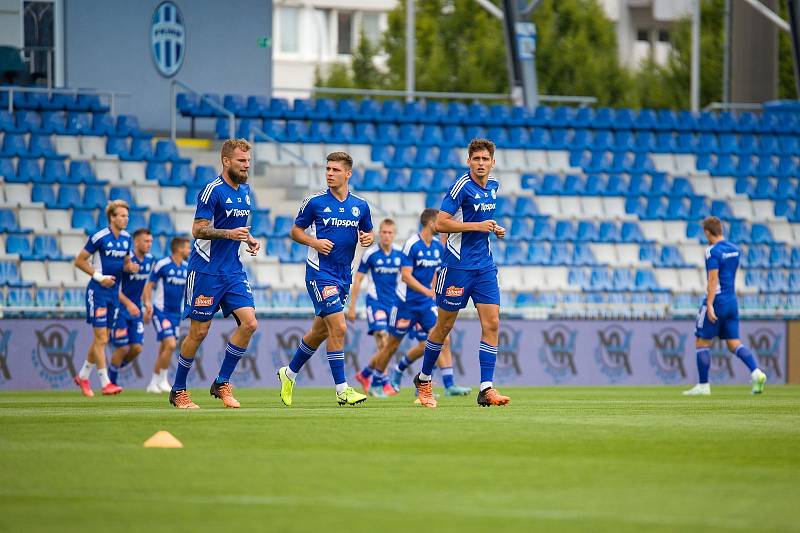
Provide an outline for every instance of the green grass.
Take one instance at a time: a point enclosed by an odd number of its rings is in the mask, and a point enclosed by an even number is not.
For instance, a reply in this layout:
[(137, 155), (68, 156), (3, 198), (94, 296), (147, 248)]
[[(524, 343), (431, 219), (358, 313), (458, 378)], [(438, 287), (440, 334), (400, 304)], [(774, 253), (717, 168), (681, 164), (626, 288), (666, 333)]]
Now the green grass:
[[(752, 397), (746, 387), (716, 387), (711, 398), (683, 398), (678, 388), (506, 388), (513, 404), (505, 408), (480, 409), (473, 398), (442, 398), (436, 411), (413, 406), (408, 388), (399, 397), (354, 408), (336, 407), (331, 389), (296, 389), (294, 407), (283, 408), (274, 389), (237, 390), (243, 409), (225, 410), (202, 389), (193, 393), (202, 409), (190, 412), (169, 408), (166, 399), (128, 390), (120, 397), (85, 399), (72, 392), (0, 393), (0, 531), (352, 531), (627, 531), (800, 531), (800, 387), (773, 386), (761, 397)], [(143, 449), (142, 442), (159, 429), (169, 430), (185, 444), (181, 450)]]

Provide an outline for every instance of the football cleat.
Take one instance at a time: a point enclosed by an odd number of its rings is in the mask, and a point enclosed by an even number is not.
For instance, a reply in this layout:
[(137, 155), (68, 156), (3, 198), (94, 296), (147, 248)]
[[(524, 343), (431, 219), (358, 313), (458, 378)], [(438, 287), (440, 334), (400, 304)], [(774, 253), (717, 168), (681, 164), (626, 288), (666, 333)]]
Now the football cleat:
[(764, 390), (767, 378), (766, 374), (759, 369), (755, 369), (754, 374), (755, 374), (752, 378), (752, 394), (761, 394)]
[(109, 382), (108, 384), (101, 389), (102, 395), (115, 395), (119, 394), (123, 391), (122, 387)]
[(456, 385), (450, 386), (452, 387), (445, 388), (445, 396), (468, 396), (471, 392), (471, 387), (465, 387)]
[(282, 401), (286, 406), (292, 406), (293, 389), (295, 382), (289, 378), (286, 374), (287, 367), (282, 367), (276, 372), (281, 386), (279, 394)]
[(707, 383), (703, 384), (699, 384), (695, 385), (692, 389), (687, 390), (682, 393), (684, 396), (711, 395), (710, 389), (710, 385)]
[(88, 379), (81, 379), (77, 374), (73, 380), (76, 385), (80, 388), (83, 395), (87, 397), (93, 397), (94, 393), (91, 387), (90, 383)]
[(371, 386), (368, 390), (368, 395), (372, 397), (380, 398), (384, 399), (388, 397), (384, 391), (383, 385), (376, 386)]
[(396, 395), (398, 391), (389, 383), (384, 383), (383, 386), (383, 391), (386, 396), (392, 396)]
[(155, 383), (151, 381), (146, 388), (146, 392), (149, 393), (153, 393), (158, 394), (162, 393), (162, 390), (159, 383)]
[(355, 376), (356, 381), (360, 383), (365, 393), (369, 393), (368, 392), (371, 386), (371, 381), (369, 377), (364, 377), (359, 371)]
[(240, 402), (234, 398), (232, 391), (232, 387), (228, 382), (220, 383), (215, 381), (211, 383), (210, 391), (210, 395), (216, 398), (221, 399), (226, 408), (240, 408)]
[(393, 389), (397, 392), (399, 392), (401, 387), (401, 383), (403, 374), (403, 372), (395, 368), (391, 372), (390, 381), (389, 383)]
[(169, 398), (169, 402), (174, 406), (180, 409), (197, 409), (200, 407), (192, 401), (190, 397), (191, 393), (185, 390), (181, 390), (177, 391), (170, 391)]
[(339, 405), (356, 405), (365, 402), (368, 397), (356, 391), (352, 387), (348, 387), (342, 392), (336, 394), (336, 398)]
[(501, 406), (507, 405), (510, 401), (510, 397), (505, 396), (500, 394), (496, 389), (490, 387), (479, 392), (477, 399), (477, 404), (483, 407), (488, 406)]
[(434, 408), (438, 405), (432, 391), (432, 383), (430, 380), (426, 381), (419, 380), (419, 374), (416, 374), (414, 378), (414, 384), (416, 388), (419, 404), (429, 408)]

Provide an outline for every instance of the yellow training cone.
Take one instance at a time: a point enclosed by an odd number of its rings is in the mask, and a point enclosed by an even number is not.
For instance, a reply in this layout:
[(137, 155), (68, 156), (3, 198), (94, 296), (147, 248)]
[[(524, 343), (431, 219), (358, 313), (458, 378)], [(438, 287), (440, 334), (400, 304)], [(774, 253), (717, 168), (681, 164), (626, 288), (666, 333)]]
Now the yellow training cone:
[(183, 444), (175, 437), (171, 433), (162, 430), (157, 432), (151, 437), (144, 442), (143, 446), (146, 448), (182, 448)]

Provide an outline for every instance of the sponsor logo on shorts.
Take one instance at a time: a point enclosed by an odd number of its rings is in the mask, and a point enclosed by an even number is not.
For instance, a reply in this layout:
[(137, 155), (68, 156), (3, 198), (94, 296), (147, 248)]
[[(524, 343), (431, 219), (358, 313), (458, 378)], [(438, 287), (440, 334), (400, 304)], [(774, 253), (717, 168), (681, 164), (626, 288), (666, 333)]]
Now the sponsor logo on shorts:
[(464, 292), (464, 288), (462, 287), (451, 286), (447, 287), (446, 291), (445, 296), (450, 297), (458, 297), (463, 296)]
[(409, 327), (410, 325), (410, 320), (408, 319), (402, 318), (404, 319), (398, 319), (396, 322), (396, 326), (395, 324), (396, 329), (405, 329)]
[(455, 306), (459, 306), (462, 304), (459, 302), (455, 302), (451, 300), (445, 299), (444, 298), (444, 303), (448, 305)]
[(116, 329), (113, 335), (117, 338), (122, 338), (127, 337), (128, 333), (128, 329)]
[(205, 307), (212, 306), (214, 302), (214, 298), (209, 296), (200, 295), (195, 298), (194, 305), (196, 307)]
[(326, 299), (332, 296), (336, 296), (339, 292), (337, 287), (335, 286), (325, 286), (323, 289), (322, 293), (323, 299)]
[(103, 307), (101, 308), (97, 308), (95, 311), (95, 317), (105, 317), (107, 314), (107, 308)]
[(374, 318), (376, 321), (381, 320), (386, 320), (387, 318), (387, 314), (384, 310), (380, 309), (374, 312)]
[(171, 323), (168, 319), (164, 318), (163, 320), (162, 318), (161, 324), (163, 329), (167, 329), (171, 328), (172, 324)]

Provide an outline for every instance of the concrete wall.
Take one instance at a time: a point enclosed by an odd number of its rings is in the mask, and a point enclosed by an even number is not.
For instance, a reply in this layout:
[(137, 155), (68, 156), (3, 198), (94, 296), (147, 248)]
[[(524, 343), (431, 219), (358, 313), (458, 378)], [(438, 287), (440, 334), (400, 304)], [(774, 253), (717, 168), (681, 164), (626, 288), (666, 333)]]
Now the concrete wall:
[[(150, 48), (150, 24), (153, 13), (161, 0), (105, 0), (101, 2), (89, 0), (64, 0), (66, 86), (74, 87), (91, 87), (132, 93), (132, 97), (121, 101), (119, 111), (137, 114), (143, 128), (166, 131), (169, 127), (170, 113), (169, 89), (170, 80), (159, 73), (154, 64)], [(258, 38), (271, 36), (271, 0), (238, 0), (234, 3), (211, 0), (173, 0), (183, 14), (186, 36), (186, 51), (182, 66), (173, 78), (188, 84), (200, 92), (252, 94), (268, 94), (271, 82), (271, 48), (258, 48)]]
[(0, 45), (20, 47), (22, 43), (20, 15), (21, 17), (21, 2), (18, 0), (0, 0)]

